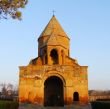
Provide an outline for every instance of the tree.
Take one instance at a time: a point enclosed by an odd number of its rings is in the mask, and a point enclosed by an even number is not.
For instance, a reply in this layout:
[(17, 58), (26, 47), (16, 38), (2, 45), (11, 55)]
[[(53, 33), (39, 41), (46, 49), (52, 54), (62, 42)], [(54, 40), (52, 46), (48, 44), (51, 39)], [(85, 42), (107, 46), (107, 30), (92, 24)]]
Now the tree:
[(22, 14), (19, 10), (20, 8), (24, 8), (28, 1), (29, 0), (0, 0), (0, 19), (3, 19), (1, 18), (6, 19), (7, 19), (8, 16), (12, 17), (14, 19), (21, 19)]
[(7, 95), (7, 91), (6, 84), (2, 84), (2, 93), (3, 95)]
[(1, 83), (2, 89), (2, 94), (6, 96), (8, 95), (8, 91), (12, 91), (10, 92), (13, 93), (14, 87), (13, 85), (9, 83), (10, 84), (4, 84), (6, 83), (2, 84)]

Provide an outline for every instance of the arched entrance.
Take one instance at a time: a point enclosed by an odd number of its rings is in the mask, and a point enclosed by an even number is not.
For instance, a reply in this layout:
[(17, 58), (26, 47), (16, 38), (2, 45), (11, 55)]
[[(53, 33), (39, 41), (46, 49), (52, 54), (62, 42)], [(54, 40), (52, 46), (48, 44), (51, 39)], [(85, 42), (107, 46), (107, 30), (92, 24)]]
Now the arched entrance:
[(64, 92), (63, 87), (63, 83), (61, 79), (59, 77), (55, 76), (52, 76), (50, 77), (45, 81), (44, 86), (44, 105), (47, 106), (64, 106), (64, 93), (63, 95)]
[(73, 97), (74, 102), (75, 101), (79, 101), (79, 93), (78, 92), (74, 92)]

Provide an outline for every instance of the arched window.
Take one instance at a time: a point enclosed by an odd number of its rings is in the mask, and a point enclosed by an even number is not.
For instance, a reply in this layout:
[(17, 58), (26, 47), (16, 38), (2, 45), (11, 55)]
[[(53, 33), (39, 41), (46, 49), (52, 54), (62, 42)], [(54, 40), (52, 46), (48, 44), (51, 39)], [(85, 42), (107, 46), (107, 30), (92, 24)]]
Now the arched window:
[(58, 64), (58, 55), (57, 50), (53, 49), (52, 51), (51, 49), (50, 55), (53, 62), (53, 64)]
[(63, 56), (64, 55), (64, 51), (62, 49), (61, 51), (61, 55)]
[(79, 93), (78, 92), (74, 92), (73, 97), (73, 101), (79, 101)]
[(47, 53), (46, 49), (44, 49), (43, 56), (44, 60), (44, 64), (47, 64), (48, 62), (47, 57)]
[(45, 55), (45, 64), (47, 64), (47, 55)]
[(64, 52), (65, 51), (61, 50), (61, 54), (62, 60), (62, 64), (64, 64)]

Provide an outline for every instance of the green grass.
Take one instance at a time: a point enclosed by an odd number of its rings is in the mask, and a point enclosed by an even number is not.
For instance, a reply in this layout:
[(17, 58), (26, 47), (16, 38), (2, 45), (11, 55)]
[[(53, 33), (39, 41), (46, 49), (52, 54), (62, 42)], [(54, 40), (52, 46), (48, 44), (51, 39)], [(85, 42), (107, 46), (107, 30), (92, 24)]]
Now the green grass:
[(110, 101), (94, 101), (96, 102), (91, 102), (92, 108), (93, 109), (110, 109)]
[(20, 104), (16, 101), (0, 101), (0, 109), (18, 109), (19, 105)]

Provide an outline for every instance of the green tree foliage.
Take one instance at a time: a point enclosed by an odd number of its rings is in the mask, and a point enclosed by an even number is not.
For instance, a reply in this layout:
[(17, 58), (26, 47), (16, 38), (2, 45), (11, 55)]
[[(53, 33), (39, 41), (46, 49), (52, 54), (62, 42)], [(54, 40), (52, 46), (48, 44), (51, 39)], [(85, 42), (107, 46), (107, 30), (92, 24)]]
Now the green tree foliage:
[(6, 19), (9, 17), (9, 16), (13, 18), (14, 19), (21, 19), (22, 14), (19, 10), (20, 8), (24, 8), (28, 1), (29, 0), (0, 0), (0, 19), (3, 19), (1, 18)]

